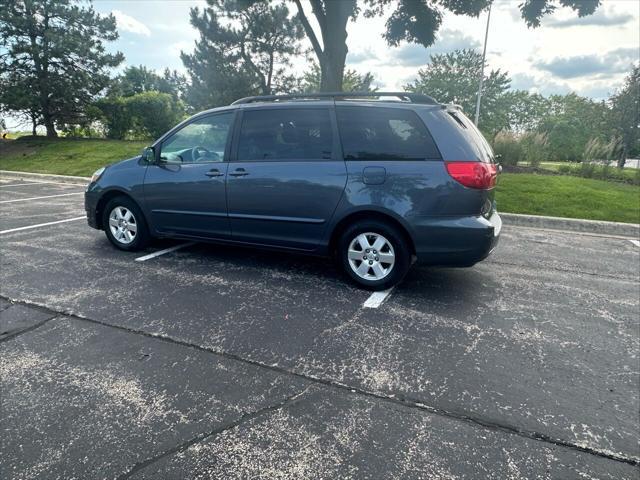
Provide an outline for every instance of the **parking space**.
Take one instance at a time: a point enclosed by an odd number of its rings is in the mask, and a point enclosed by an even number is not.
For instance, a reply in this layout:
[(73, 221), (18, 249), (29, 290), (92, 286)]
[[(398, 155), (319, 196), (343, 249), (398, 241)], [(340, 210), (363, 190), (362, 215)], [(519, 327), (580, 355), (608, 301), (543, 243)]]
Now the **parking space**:
[(71, 219), (76, 219), (84, 214), (84, 209), (82, 201), (84, 189), (81, 185), (30, 182), (19, 180), (9, 180), (0, 181), (0, 235), (11, 233), (17, 229), (33, 227), (45, 223), (59, 222)]
[(28, 198), (39, 197), (47, 197), (54, 198), (62, 195), (66, 196), (81, 195), (84, 190), (84, 185), (65, 183), (27, 181), (18, 179), (16, 180), (0, 180), (0, 204), (9, 203), (16, 203)]
[[(125, 253), (112, 248), (102, 233), (91, 229), (81, 220), (15, 231), (19, 228), (83, 215), (82, 194), (31, 200), (35, 188), (46, 196), (83, 191), (79, 186), (9, 185), (0, 181), (0, 215), (0, 235), (2, 315), (2, 378), (10, 430), (3, 448), (15, 478), (138, 476), (142, 478), (184, 478), (198, 474), (205, 478), (248, 478), (263, 472), (282, 473), (281, 478), (375, 477), (377, 473), (400, 478), (537, 476), (555, 478), (635, 478), (639, 475), (640, 248), (624, 239), (505, 227), (499, 248), (490, 259), (470, 269), (429, 269), (415, 265), (403, 283), (387, 295), (376, 297), (349, 284), (328, 260), (214, 245), (156, 242), (143, 253)], [(89, 461), (80, 461), (79, 445), (90, 450)], [(35, 421), (26, 426), (25, 409)], [(37, 310), (8, 300), (39, 306)], [(106, 474), (96, 474), (103, 461)]]

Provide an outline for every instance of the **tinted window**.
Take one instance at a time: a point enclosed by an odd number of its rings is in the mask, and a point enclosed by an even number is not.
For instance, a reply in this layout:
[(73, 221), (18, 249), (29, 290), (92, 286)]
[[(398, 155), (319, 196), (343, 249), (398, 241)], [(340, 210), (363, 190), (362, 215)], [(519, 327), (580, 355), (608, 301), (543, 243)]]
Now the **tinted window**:
[(441, 158), (431, 136), (422, 122), (414, 111), (403, 109), (375, 107), (337, 107), (338, 124), (344, 152), (345, 160), (406, 159), (430, 159)]
[(261, 109), (244, 111), (239, 139), (238, 160), (242, 161), (259, 160), (307, 160), (332, 159), (332, 128), (328, 109)]
[(448, 111), (449, 115), (457, 122), (455, 123), (467, 132), (463, 133), (474, 143), (478, 150), (480, 156), (480, 160), (486, 163), (494, 163), (494, 154), (492, 148), (487, 141), (484, 136), (470, 119), (460, 111)]
[(163, 161), (169, 163), (196, 163), (223, 162), (227, 137), (233, 116), (232, 112), (222, 114), (205, 117), (190, 123), (170, 136), (162, 144), (160, 157)]

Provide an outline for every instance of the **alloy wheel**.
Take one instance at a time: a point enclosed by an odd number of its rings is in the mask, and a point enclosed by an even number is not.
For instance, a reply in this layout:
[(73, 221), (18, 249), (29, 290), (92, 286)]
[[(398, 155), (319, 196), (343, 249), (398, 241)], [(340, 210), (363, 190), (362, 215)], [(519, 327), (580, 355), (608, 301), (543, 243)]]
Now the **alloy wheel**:
[(395, 255), (393, 247), (387, 238), (377, 233), (369, 232), (359, 234), (350, 242), (347, 254), (350, 267), (360, 278), (371, 281), (381, 280), (389, 275), (393, 268), (395, 263)]
[(114, 239), (118, 242), (124, 245), (130, 244), (135, 240), (137, 233), (137, 222), (135, 216), (128, 208), (121, 206), (117, 206), (109, 213), (109, 229)]

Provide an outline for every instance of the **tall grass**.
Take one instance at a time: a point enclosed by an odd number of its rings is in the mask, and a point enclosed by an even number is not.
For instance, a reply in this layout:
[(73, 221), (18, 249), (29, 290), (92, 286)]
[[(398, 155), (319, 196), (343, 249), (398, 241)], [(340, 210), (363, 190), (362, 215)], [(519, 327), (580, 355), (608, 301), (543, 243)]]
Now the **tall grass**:
[(548, 153), (548, 138), (545, 133), (527, 132), (520, 136), (520, 142), (523, 147), (525, 160), (528, 161), (529, 165), (533, 167), (539, 167), (541, 162), (547, 159)]
[(517, 135), (508, 131), (503, 131), (498, 133), (494, 139), (493, 145), (493, 149), (501, 164), (508, 166), (515, 166), (524, 159), (524, 149)]
[(499, 157), (502, 164), (508, 166), (515, 166), (522, 161), (527, 161), (531, 166), (538, 167), (543, 160), (546, 160), (548, 151), (548, 142), (546, 134), (533, 132), (528, 132), (521, 134), (517, 134), (507, 131), (503, 131), (498, 133), (494, 139), (493, 146), (494, 151)]

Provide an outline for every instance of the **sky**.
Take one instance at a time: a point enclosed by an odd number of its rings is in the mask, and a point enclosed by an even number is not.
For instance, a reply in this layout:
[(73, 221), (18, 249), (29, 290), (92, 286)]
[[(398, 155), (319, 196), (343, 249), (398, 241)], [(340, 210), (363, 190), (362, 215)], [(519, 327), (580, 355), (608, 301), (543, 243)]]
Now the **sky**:
[[(490, 69), (500, 69), (508, 72), (512, 80), (511, 87), (549, 95), (573, 92), (599, 100), (604, 99), (620, 87), (632, 64), (640, 60), (640, 0), (604, 0), (594, 15), (581, 18), (570, 8), (562, 7), (544, 18), (539, 28), (528, 28), (520, 16), (518, 5), (523, 0), (496, 0), (492, 8), (487, 50), (487, 61)], [(368, 19), (361, 16), (348, 24), (348, 46), (347, 67), (362, 73), (370, 71), (375, 77), (375, 85), (385, 90), (400, 90), (417, 76), (417, 71), (428, 63), (431, 54), (445, 53), (459, 48), (475, 48), (482, 51), (487, 18), (486, 12), (477, 18), (445, 13), (435, 44), (428, 48), (413, 44), (403, 44), (397, 47), (389, 47), (381, 36), (385, 28), (386, 17)], [(94, 8), (101, 14), (113, 14), (116, 18), (120, 39), (107, 45), (109, 50), (123, 52), (126, 59), (120, 70), (128, 65), (142, 65), (159, 70), (167, 67), (184, 72), (179, 52), (191, 52), (199, 33), (190, 25), (189, 16), (191, 8), (207, 6), (205, 0), (93, 0)], [(307, 60), (302, 57), (294, 61), (294, 70), (300, 74), (308, 67)], [(308, 3), (303, 0), (308, 16), (313, 20)], [(290, 1), (292, 13), (296, 7)]]
[[(551, 15), (544, 18), (540, 27), (533, 29), (527, 28), (518, 9), (519, 0), (496, 0), (492, 9), (487, 50), (488, 68), (506, 70), (512, 78), (511, 87), (546, 94), (574, 92), (597, 99), (605, 99), (620, 86), (632, 63), (640, 60), (640, 0), (604, 0), (594, 15), (581, 18), (570, 8), (559, 8)], [(390, 48), (381, 36), (386, 19), (382, 17), (368, 19), (361, 16), (348, 25), (348, 47), (347, 66), (363, 73), (369, 71), (373, 73), (380, 88), (398, 90), (416, 77), (417, 71), (428, 63), (430, 54), (445, 53), (460, 48), (482, 49), (487, 17), (486, 13), (476, 18), (445, 13), (435, 44), (427, 48), (412, 43)], [(127, 65), (144, 65), (157, 69), (171, 68), (185, 71), (179, 56), (181, 51), (190, 52), (199, 33), (189, 24), (189, 10), (195, 6), (204, 7), (206, 2), (199, 0), (98, 0), (93, 3), (99, 13), (113, 13), (117, 21), (120, 38), (109, 47), (124, 52)], [(294, 67), (299, 73), (305, 70), (306, 60), (301, 58), (294, 62)]]

